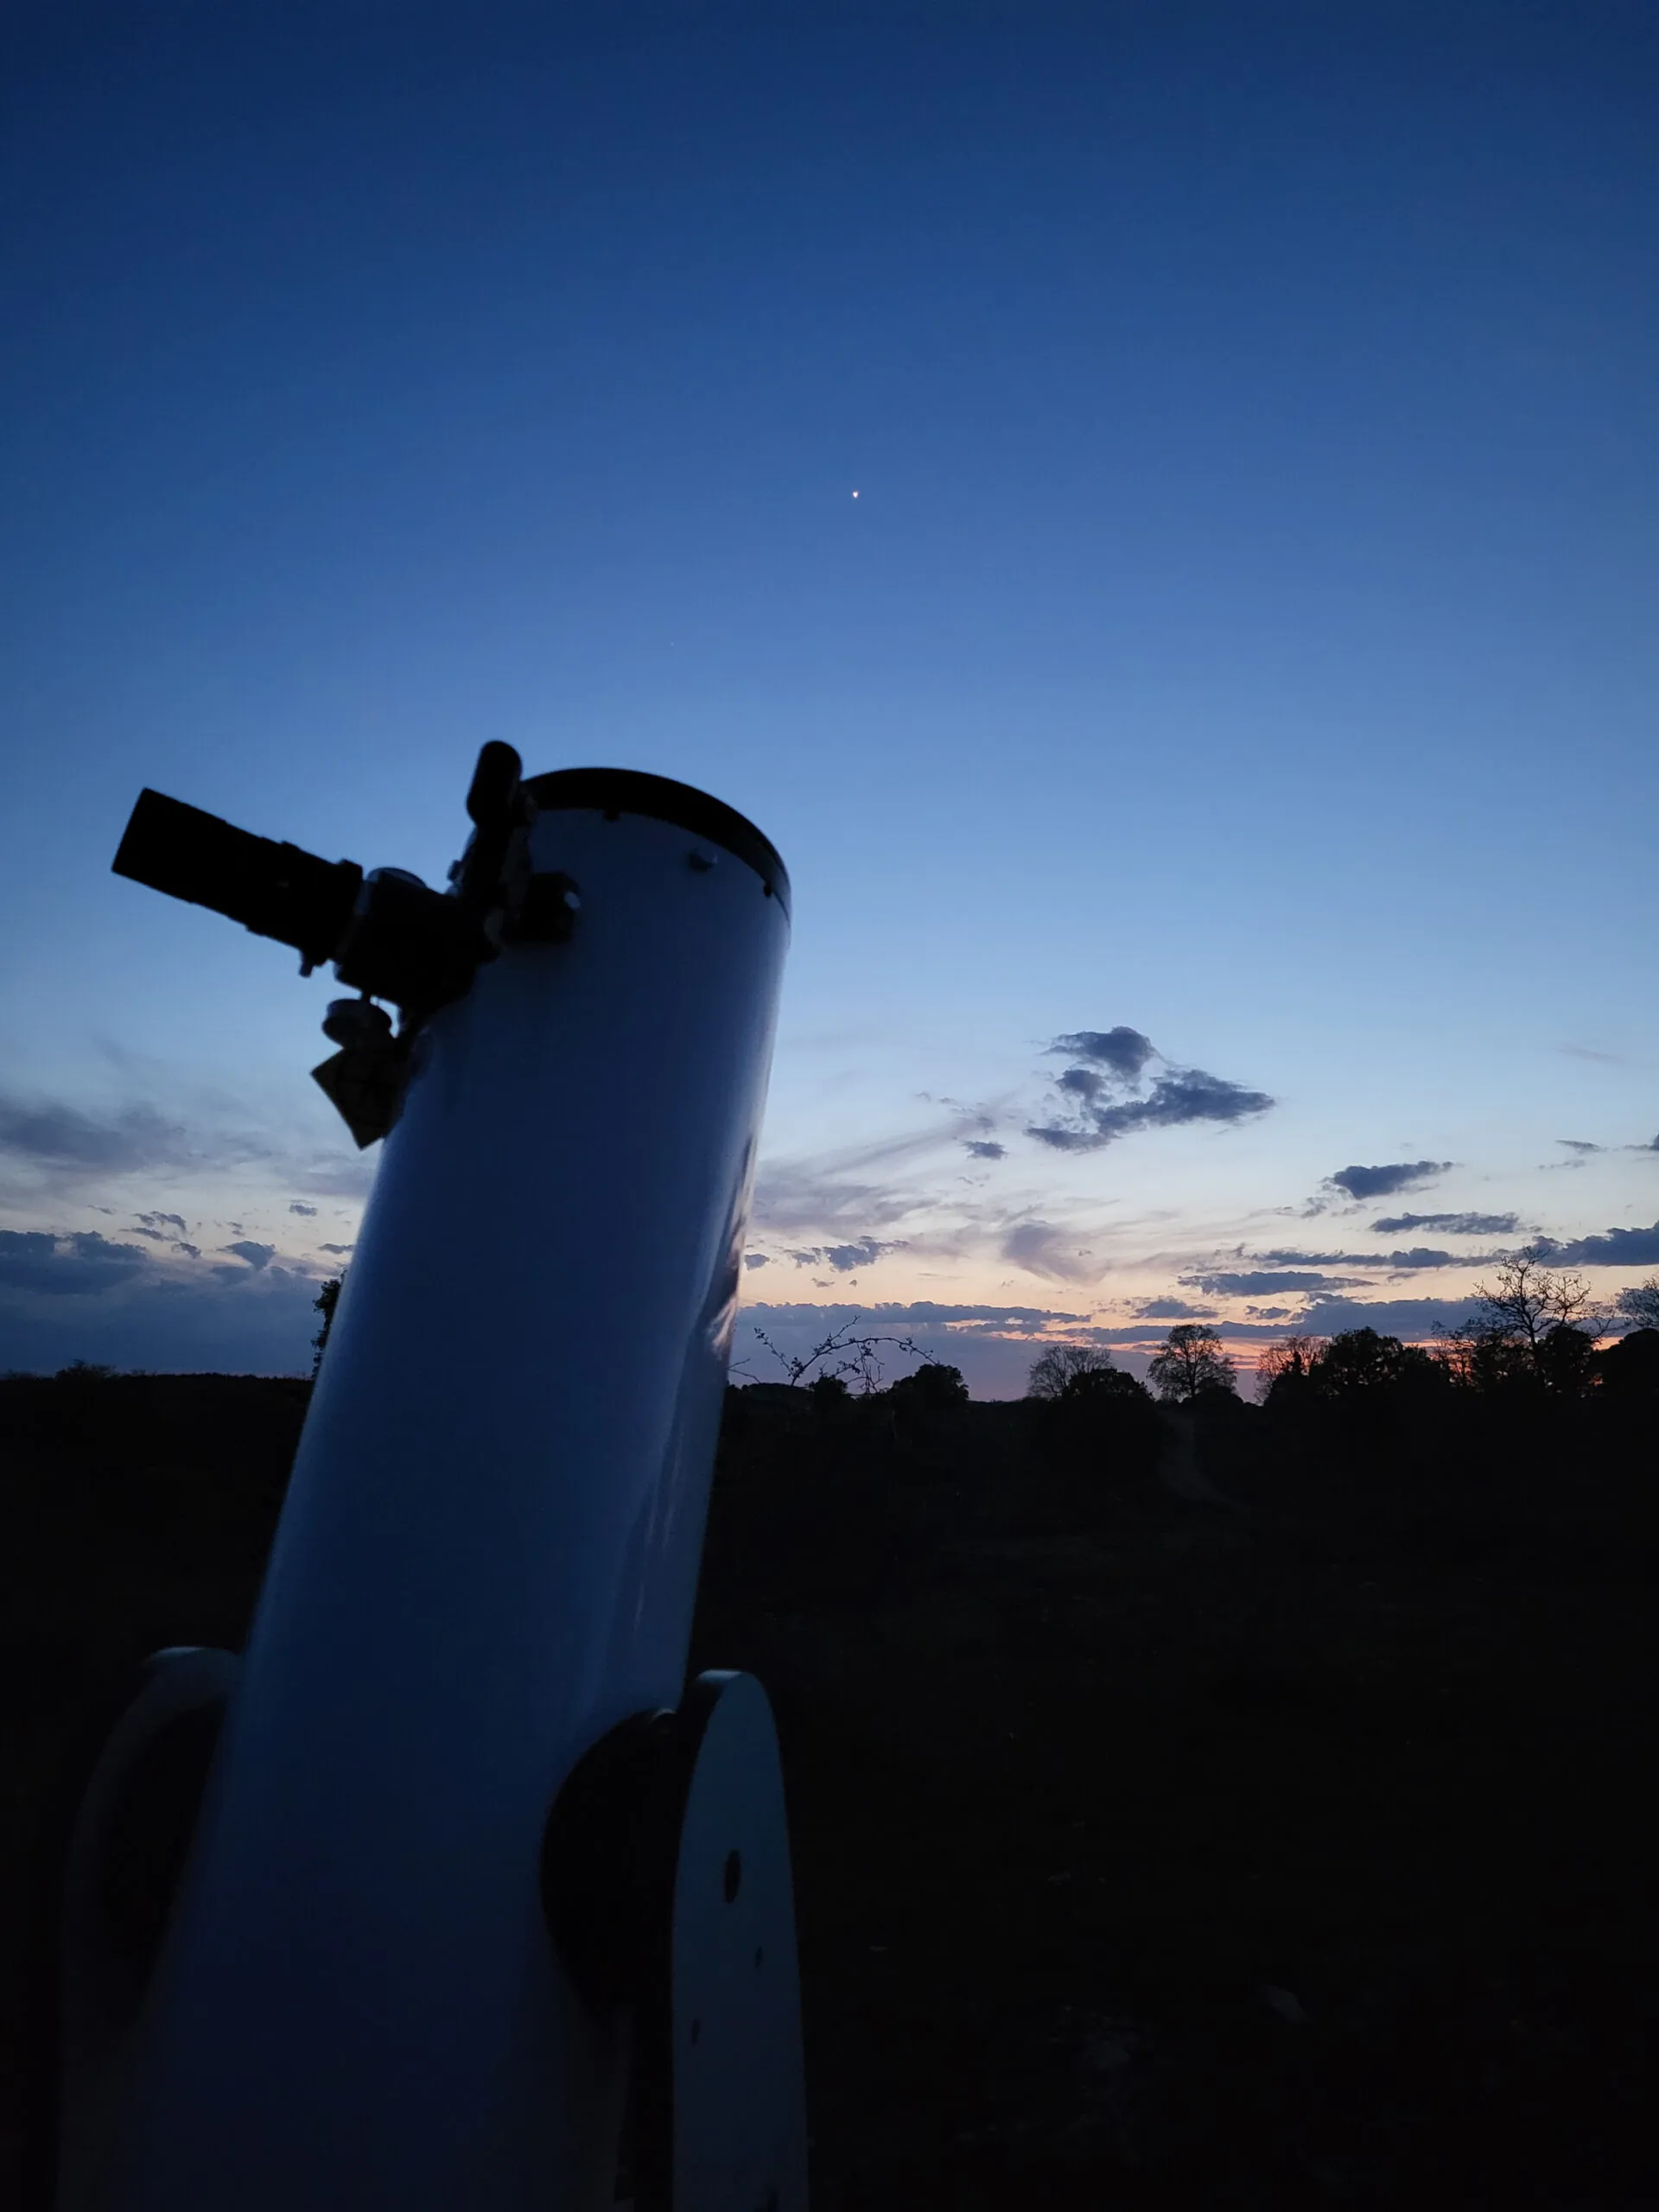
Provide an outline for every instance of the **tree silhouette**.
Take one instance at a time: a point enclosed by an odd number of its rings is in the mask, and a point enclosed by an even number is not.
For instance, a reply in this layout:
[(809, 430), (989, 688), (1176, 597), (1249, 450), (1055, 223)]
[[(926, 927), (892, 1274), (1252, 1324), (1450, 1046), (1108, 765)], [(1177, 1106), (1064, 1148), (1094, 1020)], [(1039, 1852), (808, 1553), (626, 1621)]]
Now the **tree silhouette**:
[(1659, 1275), (1649, 1278), (1638, 1286), (1621, 1291), (1616, 1300), (1616, 1309), (1620, 1318), (1639, 1328), (1659, 1328)]
[(1259, 1356), (1255, 1371), (1257, 1397), (1264, 1403), (1276, 1395), (1282, 1398), (1301, 1392), (1310, 1386), (1316, 1363), (1325, 1350), (1326, 1340), (1308, 1333), (1298, 1332), (1287, 1336), (1282, 1342), (1265, 1347)]
[(887, 1394), (897, 1404), (920, 1411), (941, 1411), (969, 1402), (969, 1390), (959, 1368), (936, 1360), (926, 1362), (908, 1376), (897, 1379)]
[(327, 1280), (321, 1286), (313, 1306), (321, 1316), (321, 1327), (313, 1340), (315, 1350), (313, 1377), (318, 1374), (331, 1330), (344, 1276)]
[(1586, 1386), (1595, 1338), (1605, 1330), (1608, 1318), (1598, 1309), (1581, 1274), (1550, 1269), (1537, 1249), (1530, 1249), (1500, 1264), (1494, 1283), (1475, 1285), (1478, 1310), (1473, 1319), (1449, 1334), (1449, 1360), (1459, 1379), (1481, 1389), (1523, 1379), (1553, 1390), (1575, 1393)]
[(1161, 1350), (1148, 1363), (1148, 1378), (1160, 1398), (1167, 1402), (1190, 1403), (1204, 1392), (1217, 1390), (1233, 1395), (1236, 1389), (1234, 1363), (1224, 1353), (1219, 1338), (1212, 1330), (1191, 1323), (1177, 1325), (1171, 1330)]
[[(929, 1364), (936, 1356), (910, 1338), (881, 1334), (854, 1334), (860, 1316), (856, 1314), (837, 1327), (805, 1354), (785, 1353), (757, 1325), (753, 1332), (759, 1342), (784, 1368), (787, 1383), (798, 1387), (806, 1382), (816, 1367), (821, 1375), (848, 1378), (857, 1382), (861, 1395), (870, 1395), (880, 1388), (884, 1370), (879, 1348), (887, 1347)], [(747, 1371), (747, 1363), (734, 1367), (733, 1373)]]
[(1071, 1344), (1058, 1344), (1047, 1347), (1033, 1363), (1029, 1370), (1027, 1392), (1027, 1397), (1053, 1400), (1066, 1395), (1071, 1385), (1083, 1376), (1112, 1370), (1111, 1355), (1097, 1348)]

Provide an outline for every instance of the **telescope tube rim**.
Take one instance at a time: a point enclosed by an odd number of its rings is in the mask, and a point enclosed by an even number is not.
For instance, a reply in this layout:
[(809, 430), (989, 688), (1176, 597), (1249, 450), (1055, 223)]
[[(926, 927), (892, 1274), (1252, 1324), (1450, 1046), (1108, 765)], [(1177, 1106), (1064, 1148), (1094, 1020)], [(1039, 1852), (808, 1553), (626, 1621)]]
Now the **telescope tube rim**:
[(791, 894), (787, 870), (774, 846), (756, 826), (730, 806), (696, 787), (647, 772), (607, 767), (576, 767), (554, 771), (525, 779), (522, 787), (534, 801), (538, 811), (595, 810), (608, 814), (634, 814), (680, 828), (718, 845), (752, 868), (789, 917)]

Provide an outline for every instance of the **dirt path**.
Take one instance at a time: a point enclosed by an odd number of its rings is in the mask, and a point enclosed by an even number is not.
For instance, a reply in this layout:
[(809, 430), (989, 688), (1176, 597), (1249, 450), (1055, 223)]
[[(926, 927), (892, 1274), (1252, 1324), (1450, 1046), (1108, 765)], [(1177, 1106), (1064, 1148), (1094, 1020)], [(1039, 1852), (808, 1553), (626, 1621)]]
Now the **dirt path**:
[(1171, 1409), (1163, 1414), (1166, 1440), (1159, 1461), (1159, 1477), (1173, 1494), (1190, 1502), (1224, 1504), (1230, 1503), (1204, 1475), (1198, 1456), (1196, 1417), (1189, 1411)]

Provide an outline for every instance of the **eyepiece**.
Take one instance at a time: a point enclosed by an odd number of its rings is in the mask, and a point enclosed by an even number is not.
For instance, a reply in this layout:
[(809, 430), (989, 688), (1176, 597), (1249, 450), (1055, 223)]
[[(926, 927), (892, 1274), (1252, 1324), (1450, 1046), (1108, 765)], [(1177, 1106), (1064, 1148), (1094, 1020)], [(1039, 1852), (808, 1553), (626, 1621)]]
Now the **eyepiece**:
[(309, 965), (319, 965), (335, 957), (351, 922), (363, 871), (353, 861), (328, 862), (289, 843), (264, 839), (200, 810), (146, 788), (137, 800), (112, 865), (114, 872), (171, 896), (203, 906), (299, 950)]

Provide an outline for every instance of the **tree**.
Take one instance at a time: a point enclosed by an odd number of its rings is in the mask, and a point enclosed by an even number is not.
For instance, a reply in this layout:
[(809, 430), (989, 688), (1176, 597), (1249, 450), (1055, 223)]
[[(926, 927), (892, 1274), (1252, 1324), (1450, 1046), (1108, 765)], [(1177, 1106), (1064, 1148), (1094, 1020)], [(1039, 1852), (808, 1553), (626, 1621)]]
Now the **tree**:
[(921, 1412), (942, 1411), (968, 1402), (969, 1394), (960, 1369), (935, 1360), (925, 1362), (911, 1374), (896, 1380), (887, 1395), (898, 1404)]
[(343, 1277), (327, 1280), (321, 1286), (313, 1306), (321, 1316), (321, 1327), (313, 1340), (315, 1350), (313, 1376), (315, 1379), (320, 1370), (323, 1355), (330, 1333), (343, 1281)]
[(1165, 1402), (1190, 1403), (1207, 1391), (1236, 1392), (1234, 1363), (1225, 1355), (1216, 1332), (1195, 1324), (1179, 1324), (1171, 1330), (1162, 1348), (1148, 1363), (1148, 1379)]
[(1598, 1309), (1583, 1276), (1575, 1271), (1552, 1270), (1537, 1248), (1531, 1248), (1499, 1264), (1495, 1282), (1474, 1287), (1478, 1310), (1473, 1320), (1451, 1333), (1451, 1363), (1461, 1379), (1483, 1388), (1513, 1380), (1529, 1380), (1548, 1389), (1574, 1393), (1585, 1387), (1596, 1338), (1605, 1332), (1607, 1317)]
[(1060, 1402), (1069, 1406), (1083, 1405), (1091, 1408), (1135, 1402), (1148, 1402), (1148, 1395), (1143, 1385), (1130, 1375), (1112, 1366), (1085, 1370), (1071, 1376), (1060, 1395)]
[(1080, 1377), (1111, 1371), (1113, 1363), (1109, 1353), (1096, 1348), (1072, 1344), (1057, 1344), (1046, 1348), (1029, 1369), (1027, 1395), (1032, 1398), (1054, 1400), (1066, 1395), (1071, 1385)]
[[(887, 1346), (925, 1363), (933, 1362), (934, 1355), (909, 1338), (878, 1334), (859, 1336), (853, 1334), (860, 1316), (856, 1314), (836, 1328), (807, 1353), (786, 1354), (757, 1325), (753, 1332), (760, 1344), (784, 1368), (787, 1384), (798, 1387), (806, 1382), (816, 1367), (823, 1374), (856, 1380), (861, 1395), (870, 1395), (880, 1388), (884, 1369), (878, 1348)], [(747, 1362), (732, 1371), (746, 1371)]]
[(1264, 1403), (1276, 1395), (1282, 1398), (1303, 1391), (1310, 1382), (1316, 1363), (1325, 1348), (1325, 1340), (1307, 1333), (1293, 1333), (1279, 1344), (1266, 1346), (1259, 1356), (1255, 1370), (1257, 1398)]
[(1616, 1310), (1621, 1319), (1638, 1328), (1659, 1328), (1659, 1275), (1647, 1279), (1642, 1285), (1619, 1292), (1616, 1303)]

